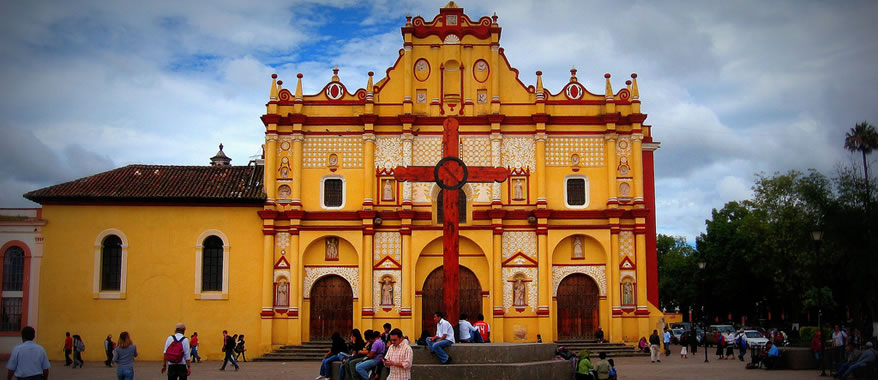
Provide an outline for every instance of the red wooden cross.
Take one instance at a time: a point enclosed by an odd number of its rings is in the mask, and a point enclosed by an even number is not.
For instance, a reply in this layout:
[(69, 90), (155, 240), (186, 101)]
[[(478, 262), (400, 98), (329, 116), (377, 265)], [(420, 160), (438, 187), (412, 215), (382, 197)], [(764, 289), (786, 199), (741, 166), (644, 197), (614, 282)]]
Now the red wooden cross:
[[(450, 117), (444, 121), (443, 144), (443, 158), (433, 167), (425, 166), (395, 167), (394, 172), (395, 178), (399, 181), (436, 182), (443, 190), (443, 210), (444, 218), (443, 223), (444, 311), (446, 315), (446, 319), (454, 325), (458, 322), (460, 308), (459, 303), (459, 223), (458, 190), (469, 182), (483, 183), (492, 182), (504, 182), (508, 176), (508, 169), (495, 167), (468, 167), (458, 158), (459, 150), (458, 122), (456, 118)], [(435, 310), (422, 310), (422, 313), (433, 313)]]

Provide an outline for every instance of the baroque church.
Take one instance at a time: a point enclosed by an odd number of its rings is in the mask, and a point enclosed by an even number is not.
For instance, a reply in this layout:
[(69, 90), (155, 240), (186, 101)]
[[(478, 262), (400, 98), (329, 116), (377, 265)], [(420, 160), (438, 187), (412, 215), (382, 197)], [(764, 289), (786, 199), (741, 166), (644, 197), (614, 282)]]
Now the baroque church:
[[(49, 346), (70, 330), (95, 346), (109, 334), (130, 331), (147, 360), (159, 360), (164, 337), (181, 321), (200, 336), (203, 356), (218, 358), (222, 330), (245, 335), (253, 357), (279, 346), (327, 340), (332, 333), (378, 328), (387, 321), (413, 338), (435, 329), (431, 315), (443, 306), (443, 191), (459, 191), (460, 310), (473, 322), (480, 313), (490, 325), (492, 342), (522, 342), (589, 339), (600, 326), (611, 342), (634, 342), (650, 333), (663, 318), (658, 302), (653, 152), (659, 147), (641, 109), (636, 73), (614, 89), (610, 74), (605, 75), (605, 88), (593, 92), (585, 88), (571, 69), (569, 80), (561, 89), (544, 88), (539, 70), (534, 84), (524, 84), (499, 45), (501, 30), (496, 16), (472, 19), (451, 1), (434, 18), (406, 17), (401, 50), (383, 74), (370, 74), (364, 89), (339, 80), (337, 68), (318, 94), (303, 94), (303, 74), (288, 88), (272, 74), (263, 122), (265, 141), (262, 158), (234, 167), (221, 149), (208, 166), (132, 165), (24, 194), (41, 206), (43, 244), (38, 304), (38, 336)], [(395, 167), (434, 166), (442, 157), (443, 122), (452, 117), (459, 122), (459, 158), (468, 165), (506, 169), (509, 177), (502, 183), (468, 183), (458, 190), (443, 190), (433, 182), (398, 182)], [(98, 360), (100, 349), (85, 352), (88, 360)], [(51, 359), (61, 359), (60, 350), (49, 350)]]

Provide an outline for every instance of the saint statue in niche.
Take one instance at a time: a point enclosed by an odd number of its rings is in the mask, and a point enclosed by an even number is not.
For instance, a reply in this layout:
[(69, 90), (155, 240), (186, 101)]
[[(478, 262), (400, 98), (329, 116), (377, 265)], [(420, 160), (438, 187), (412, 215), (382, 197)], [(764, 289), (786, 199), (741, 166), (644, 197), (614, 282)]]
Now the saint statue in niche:
[(523, 188), (524, 180), (520, 179), (516, 179), (515, 181), (514, 179), (514, 187), (513, 198), (516, 200), (523, 200), (524, 198), (524, 192)]
[(279, 198), (285, 199), (290, 197), (291, 192), (291, 188), (287, 185), (281, 185), (278, 189), (277, 193)]
[(633, 290), (633, 286), (631, 282), (627, 281), (622, 284), (623, 293), (622, 291), (622, 305), (634, 305)]
[(381, 289), (381, 305), (393, 305), (393, 280), (389, 277), (385, 277), (382, 282)]
[(527, 306), (526, 297), (526, 284), (522, 278), (519, 277), (515, 279), (513, 286), (513, 306)]
[(326, 241), (325, 254), (326, 260), (338, 260), (338, 237), (328, 237), (324, 240)]
[(385, 179), (383, 185), (383, 189), (382, 200), (387, 201), (394, 201), (393, 181), (388, 179)]
[(289, 306), (289, 282), (283, 279), (277, 283), (276, 288), (275, 307), (285, 307)]
[(573, 247), (572, 258), (577, 259), (579, 259), (584, 258), (583, 245), (582, 236), (575, 236), (573, 239)]

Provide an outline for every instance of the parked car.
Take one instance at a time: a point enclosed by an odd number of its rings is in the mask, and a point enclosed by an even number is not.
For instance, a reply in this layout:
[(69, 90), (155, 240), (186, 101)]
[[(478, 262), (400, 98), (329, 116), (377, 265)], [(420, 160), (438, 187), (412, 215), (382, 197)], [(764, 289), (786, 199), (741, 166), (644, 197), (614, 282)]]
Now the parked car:
[(744, 333), (745, 338), (749, 350), (752, 347), (763, 346), (769, 341), (763, 334), (756, 330), (745, 330)]
[(672, 328), (671, 331), (672, 334), (671, 341), (674, 344), (679, 344), (681, 336), (687, 330), (685, 330), (681, 328)]
[(670, 324), (670, 328), (673, 329), (677, 329), (679, 328), (688, 331), (691, 329), (691, 323), (689, 322), (676, 322), (678, 323), (674, 323)]
[[(732, 332), (734, 336), (736, 329), (731, 325), (710, 325), (707, 332), (706, 341), (708, 347), (714, 346), (717, 342), (716, 335), (717, 332), (724, 334), (728, 332)], [(734, 344), (734, 342), (731, 343)]]

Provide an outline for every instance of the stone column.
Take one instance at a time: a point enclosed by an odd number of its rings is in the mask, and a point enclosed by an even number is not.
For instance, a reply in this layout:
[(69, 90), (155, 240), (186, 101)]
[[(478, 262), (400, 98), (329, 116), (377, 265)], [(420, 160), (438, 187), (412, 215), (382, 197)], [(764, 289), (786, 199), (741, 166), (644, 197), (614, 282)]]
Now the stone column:
[[(414, 136), (410, 133), (403, 133), (401, 138), (403, 146), (403, 166), (412, 166), (413, 159), (412, 156), (413, 142)], [(411, 207), (412, 199), (412, 183), (408, 181), (403, 183), (403, 206), (408, 205), (409, 209)], [(408, 123), (408, 131), (412, 126)]]
[(276, 198), (277, 153), (277, 147), (278, 135), (274, 133), (266, 134), (265, 157), (265, 165), (264, 169), (265, 175), (265, 187), (267, 202), (274, 202)]
[[(362, 244), (362, 251), (361, 276), (362, 280), (360, 288), (360, 303), (362, 307), (362, 312), (364, 328), (372, 328), (372, 319), (374, 315), (373, 304), (373, 298), (372, 294), (373, 290), (373, 232), (369, 233), (364, 233)], [(371, 224), (368, 229), (372, 229)]]
[(607, 167), (608, 189), (608, 199), (606, 203), (612, 207), (616, 207), (618, 203), (617, 192), (618, 187), (616, 173), (617, 173), (616, 168), (618, 164), (616, 153), (616, 144), (617, 134), (609, 134), (605, 136), (606, 143), (605, 145), (607, 161), (606, 162)]
[[(375, 167), (375, 141), (376, 137), (374, 133), (366, 133), (363, 135), (364, 145), (363, 184), (364, 186), (363, 205), (365, 209), (371, 209), (372, 205), (376, 203), (374, 200), (375, 194), (375, 180), (376, 176)], [(367, 124), (366, 129), (371, 131), (372, 127), (372, 124)]]
[(504, 342), (504, 300), (502, 266), (502, 227), (500, 228), (495, 228), (493, 232), (493, 251), (491, 263), (491, 267), (493, 272), (493, 283), (491, 293), (493, 309), (492, 316), (488, 316), (486, 320), (493, 320), (491, 324), (491, 331), (490, 338), (493, 343), (500, 343)]
[(607, 261), (608, 265), (607, 270), (607, 278), (608, 284), (607, 295), (608, 303), (611, 309), (610, 322), (610, 326), (607, 332), (607, 339), (613, 342), (620, 342), (623, 335), (622, 330), (622, 319), (621, 298), (619, 288), (619, 284), (620, 278), (618, 269), (619, 265), (619, 236), (618, 219), (614, 219), (617, 227), (611, 227), (611, 246)]
[[(502, 167), (502, 136), (499, 132), (491, 133), (490, 139), (491, 143), (491, 158), (493, 167)], [(502, 183), (496, 183), (492, 183), (492, 205), (498, 205), (502, 204)], [(492, 130), (499, 131), (500, 128), (499, 123), (492, 123)]]
[(291, 195), (291, 205), (295, 207), (301, 207), (301, 197), (303, 185), (302, 181), (303, 149), (304, 135), (300, 133), (296, 133), (292, 135), (293, 141), (293, 157), (292, 161), (293, 165), (292, 171), (293, 181)]
[(643, 134), (632, 134), (632, 151), (631, 155), (633, 163), (634, 175), (634, 202), (642, 207), (644, 199), (643, 184), (643, 171), (642, 146)]
[[(260, 344), (259, 348), (262, 353), (271, 351), (272, 335), (272, 320), (274, 315), (273, 306), (273, 297), (274, 287), (273, 278), (274, 270), (273, 268), (274, 264), (273, 260), (274, 256), (274, 232), (265, 233), (263, 240), (263, 270), (262, 293), (261, 325)], [(265, 220), (269, 222), (273, 223), (273, 220)]]
[(402, 304), (400, 308), (401, 324), (403, 331), (416, 331), (416, 323), (412, 316), (412, 311), (414, 307), (416, 286), (415, 282), (415, 263), (412, 250), (412, 238), (410, 229), (400, 230), (402, 242), (402, 258), (400, 275), (402, 284), (401, 289), (402, 294), (400, 298)]
[[(543, 338), (547, 340), (553, 340), (554, 336), (550, 314), (550, 306), (552, 302), (551, 269), (551, 264), (549, 257), (547, 235), (547, 229), (538, 227), (537, 231), (538, 245), (538, 267), (539, 305), (537, 309), (537, 313), (539, 322), (539, 331)], [(538, 224), (547, 223), (546, 219), (540, 216)]]
[(545, 132), (545, 123), (538, 123), (537, 128), (538, 131), (542, 129), (543, 132), (536, 132), (536, 155), (535, 159), (536, 163), (537, 181), (538, 185), (537, 206), (540, 208), (547, 208), (546, 181), (545, 159), (546, 155), (546, 143), (547, 137)]

